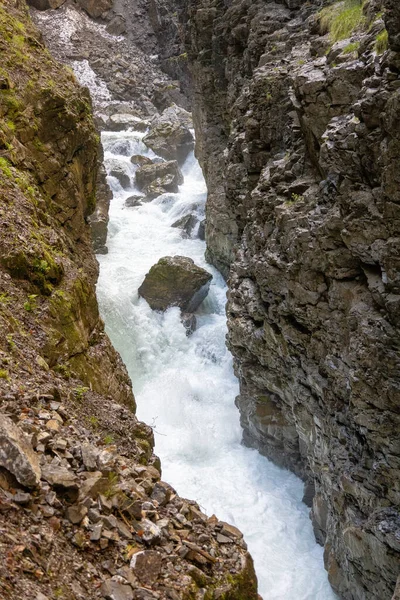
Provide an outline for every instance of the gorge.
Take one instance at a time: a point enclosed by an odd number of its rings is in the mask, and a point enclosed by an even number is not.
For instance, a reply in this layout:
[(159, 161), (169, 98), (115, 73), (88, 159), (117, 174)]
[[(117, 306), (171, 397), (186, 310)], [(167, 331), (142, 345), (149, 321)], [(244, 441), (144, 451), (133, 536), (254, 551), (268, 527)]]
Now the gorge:
[[(3, 66), (0, 71), (0, 170), (2, 205), (0, 315), (5, 326), (0, 333), (1, 444), (13, 443), (35, 474), (35, 484), (16, 492), (22, 473), (0, 452), (0, 593), (8, 598), (258, 598), (247, 541), (263, 599), (397, 600), (400, 555), (399, 493), (398, 194), (399, 9), (394, 1), (32, 0), (31, 14), (54, 57), (71, 67), (79, 81), (89, 88), (103, 150), (92, 124), (88, 92), (78, 87), (70, 68), (58, 66), (30, 21), (23, 0), (7, 0), (1, 9)], [(137, 291), (149, 269), (163, 256), (184, 255), (214, 275), (208, 295), (185, 331), (178, 308), (154, 313)], [(177, 192), (159, 189), (149, 203), (136, 183), (135, 157), (163, 161), (142, 142), (162, 116), (167, 131), (175, 114), (191, 127), (183, 108), (193, 108), (197, 155), (180, 160), (184, 179)], [(176, 224), (188, 217), (194, 220), (187, 235)], [(49, 560), (60, 560), (58, 588)], [(198, 232), (205, 215), (206, 246)], [(89, 245), (89, 220), (98, 262)], [(34, 456), (23, 449), (23, 430)]]

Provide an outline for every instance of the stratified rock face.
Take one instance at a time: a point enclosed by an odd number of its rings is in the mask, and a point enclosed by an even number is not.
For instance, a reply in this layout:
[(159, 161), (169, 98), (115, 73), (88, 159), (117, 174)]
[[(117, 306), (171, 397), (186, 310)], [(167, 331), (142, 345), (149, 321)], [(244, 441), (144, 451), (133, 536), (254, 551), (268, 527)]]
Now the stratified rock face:
[(181, 164), (184, 162), (187, 156), (194, 146), (194, 138), (188, 127), (183, 122), (181, 114), (187, 112), (174, 106), (166, 109), (161, 116), (155, 118), (152, 123), (148, 134), (143, 138), (143, 142), (157, 154), (167, 160), (176, 160)]
[(165, 257), (159, 260), (159, 262), (151, 268), (144, 281), (139, 289), (139, 295), (146, 299), (153, 310), (165, 310), (172, 306), (179, 306), (184, 312), (191, 312), (195, 311), (207, 295), (212, 277), (210, 273), (194, 264), (193, 260), (189, 258), (180, 256), (173, 257)]
[(317, 539), (325, 545), (325, 561), (331, 583), (342, 598), (370, 600), (392, 597), (400, 567), (399, 411), (400, 239), (400, 183), (398, 166), (400, 157), (399, 44), (399, 4), (389, 0), (385, 17), (392, 51), (376, 55), (379, 40), (385, 39), (384, 24), (379, 14), (384, 2), (366, 2), (367, 26), (335, 44), (321, 32), (315, 15), (320, 3), (204, 0), (192, 0), (186, 8), (186, 41), (193, 72), (197, 150), (208, 184), (207, 229), (208, 258), (226, 275), (230, 274), (228, 312), (229, 340), (240, 382), (239, 406), (245, 442), (306, 479), (308, 498), (313, 497), (312, 516)]

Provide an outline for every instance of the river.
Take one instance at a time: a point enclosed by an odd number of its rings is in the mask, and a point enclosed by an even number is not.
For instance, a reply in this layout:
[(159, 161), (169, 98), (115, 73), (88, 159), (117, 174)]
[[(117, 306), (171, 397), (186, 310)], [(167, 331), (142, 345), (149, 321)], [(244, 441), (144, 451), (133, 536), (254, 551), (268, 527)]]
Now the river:
[[(204, 260), (205, 243), (198, 238), (184, 239), (179, 229), (170, 226), (183, 215), (193, 212), (203, 219), (206, 196), (205, 182), (193, 153), (183, 166), (184, 181), (179, 194), (166, 194), (135, 208), (125, 207), (126, 197), (138, 193), (134, 186), (134, 168), (129, 159), (134, 153), (155, 157), (144, 145), (138, 132), (106, 133), (102, 136), (106, 165), (116, 159), (131, 176), (132, 188), (124, 191), (116, 179), (109, 177), (114, 196), (111, 205), (107, 255), (99, 256), (100, 274), (97, 291), (102, 314), (108, 334), (125, 361), (132, 380), (138, 406), (138, 417), (155, 428), (156, 452), (162, 460), (163, 478), (175, 487), (180, 495), (197, 500), (209, 516), (213, 513), (241, 529), (254, 559), (261, 594), (265, 600), (333, 600), (335, 596), (330, 588), (323, 565), (323, 550), (315, 542), (308, 509), (302, 502), (303, 484), (294, 474), (277, 467), (255, 451), (242, 446), (238, 412), (234, 404), (239, 385), (233, 373), (231, 356), (225, 347), (226, 324), (225, 310), (226, 286), (222, 276)], [(137, 290), (150, 268), (161, 256), (182, 255), (190, 257), (213, 274), (210, 293), (198, 311), (196, 332), (188, 338), (180, 321), (179, 309), (173, 307), (163, 314), (151, 310), (145, 300), (138, 297)]]

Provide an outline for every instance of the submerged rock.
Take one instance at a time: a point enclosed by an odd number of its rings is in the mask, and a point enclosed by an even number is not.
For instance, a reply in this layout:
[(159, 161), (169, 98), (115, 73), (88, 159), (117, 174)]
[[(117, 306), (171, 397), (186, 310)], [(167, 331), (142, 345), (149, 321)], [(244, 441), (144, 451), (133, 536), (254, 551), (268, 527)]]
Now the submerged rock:
[(179, 256), (161, 258), (158, 263), (150, 269), (138, 291), (139, 295), (143, 297), (154, 310), (165, 310), (172, 306), (177, 306), (187, 313), (195, 311), (207, 295), (212, 277), (210, 273), (195, 264), (191, 258)]
[(167, 160), (178, 160), (179, 164), (183, 163), (189, 153), (194, 147), (194, 139), (192, 134), (188, 127), (184, 125), (179, 115), (179, 113), (174, 106), (165, 110), (162, 115), (153, 120), (148, 134), (143, 138), (143, 142), (157, 154)]
[(124, 189), (128, 189), (131, 185), (130, 175), (128, 171), (128, 167), (123, 163), (122, 163), (117, 159), (111, 158), (106, 161), (107, 166), (109, 175), (116, 178)]
[(179, 228), (182, 230), (182, 233), (185, 237), (189, 237), (196, 226), (198, 222), (197, 216), (190, 214), (182, 217), (173, 223), (170, 227)]

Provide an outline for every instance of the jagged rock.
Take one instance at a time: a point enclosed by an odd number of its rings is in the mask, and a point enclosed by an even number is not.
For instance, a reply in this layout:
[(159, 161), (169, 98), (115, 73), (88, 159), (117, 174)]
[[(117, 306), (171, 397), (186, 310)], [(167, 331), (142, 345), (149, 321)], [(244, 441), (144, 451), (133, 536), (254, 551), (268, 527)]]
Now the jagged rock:
[(111, 131), (124, 131), (130, 129), (136, 131), (143, 132), (147, 130), (149, 126), (149, 122), (145, 121), (137, 116), (130, 114), (112, 114), (106, 124), (107, 129)]
[(131, 561), (130, 567), (141, 582), (146, 585), (151, 585), (156, 581), (161, 571), (162, 562), (160, 554), (157, 551), (146, 550), (141, 552), (135, 553)]
[(127, 26), (125, 18), (120, 15), (118, 15), (112, 19), (108, 24), (106, 28), (107, 33), (111, 34), (112, 35), (119, 36), (127, 32)]
[(205, 226), (206, 228), (206, 220), (204, 219), (200, 222), (198, 230), (198, 236), (200, 240), (205, 241), (206, 233)]
[(95, 471), (97, 468), (97, 458), (100, 452), (94, 446), (88, 443), (84, 443), (81, 447), (82, 460), (86, 470), (91, 471)]
[(193, 334), (197, 327), (197, 320), (195, 315), (194, 314), (185, 312), (181, 314), (181, 321), (183, 325), (186, 330), (186, 335), (189, 336)]
[(26, 4), (30, 5), (39, 10), (57, 9), (58, 8), (62, 6), (66, 1), (67, 0), (28, 0)]
[(68, 489), (78, 489), (78, 485), (77, 478), (74, 472), (64, 467), (57, 465), (48, 464), (42, 467), (42, 475), (43, 479), (49, 483), (54, 486), (61, 487)]
[(117, 159), (111, 158), (112, 159), (107, 159), (106, 164), (108, 170), (108, 174), (116, 178), (124, 189), (128, 189), (131, 185), (131, 181), (129, 172), (127, 166), (122, 163)]
[(193, 214), (189, 214), (182, 217), (173, 223), (170, 227), (178, 228), (182, 229), (182, 233), (187, 237), (189, 237), (196, 226), (198, 222), (198, 218)]
[(179, 185), (183, 184), (184, 180), (182, 173), (178, 165), (177, 161), (170, 161), (157, 164), (146, 164), (138, 168), (135, 175), (136, 183), (139, 189), (145, 189), (145, 192), (148, 193), (149, 187), (152, 184), (171, 193), (175, 193), (179, 191)]
[(115, 0), (77, 0), (79, 5), (88, 13), (91, 17), (96, 18), (100, 17), (103, 13), (111, 9)]
[(133, 600), (134, 596), (132, 588), (128, 585), (123, 584), (112, 580), (107, 580), (102, 586), (100, 590), (102, 597), (108, 600)]
[(69, 521), (74, 524), (79, 524), (87, 514), (88, 510), (86, 506), (79, 504), (75, 505), (73, 505), (67, 508), (66, 512), (66, 516)]
[(147, 165), (152, 165), (154, 161), (148, 157), (141, 155), (136, 154), (136, 155), (131, 156), (131, 162), (136, 165), (140, 167)]
[(207, 295), (212, 277), (212, 275), (195, 264), (192, 259), (186, 257), (176, 256), (174, 257), (165, 257), (159, 260), (157, 264), (152, 267), (138, 291), (140, 296), (144, 297), (153, 310), (165, 310), (171, 306), (179, 306), (184, 312), (191, 312), (195, 311)]
[(194, 144), (194, 138), (190, 131), (181, 121), (174, 106), (165, 110), (162, 115), (154, 119), (151, 123), (149, 133), (143, 138), (143, 142), (157, 154), (167, 160), (176, 160), (181, 164), (184, 162), (188, 154), (193, 150)]
[(141, 206), (146, 199), (146, 197), (144, 196), (136, 195), (132, 195), (125, 200), (125, 205), (128, 207), (134, 207)]
[(37, 487), (41, 476), (41, 471), (38, 457), (24, 434), (9, 418), (0, 413), (0, 465), (12, 473), (21, 484), (27, 487)]

